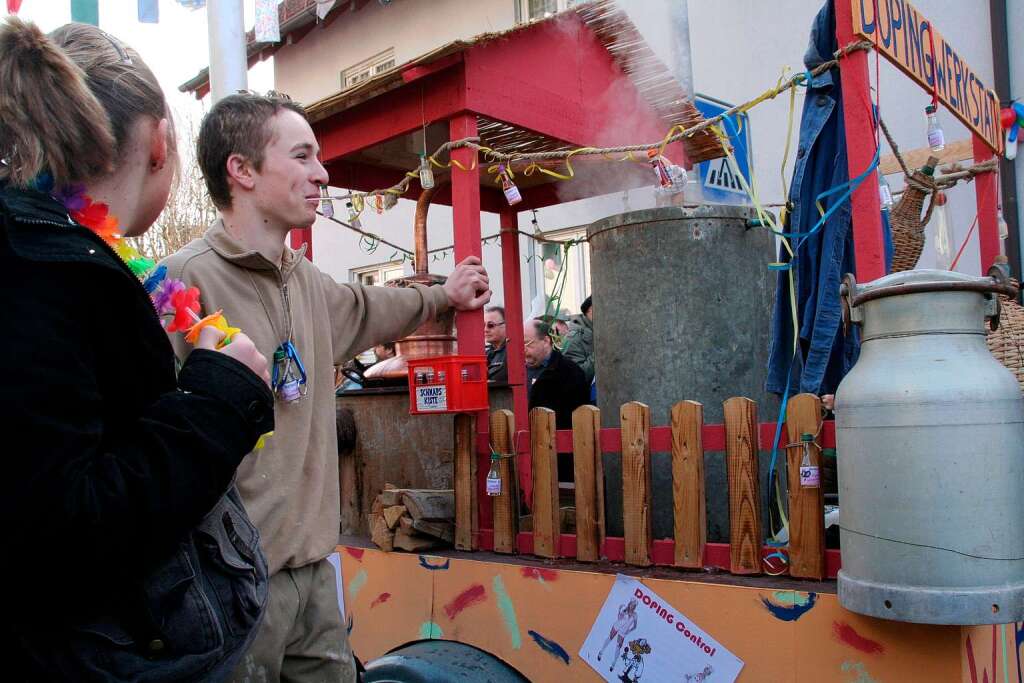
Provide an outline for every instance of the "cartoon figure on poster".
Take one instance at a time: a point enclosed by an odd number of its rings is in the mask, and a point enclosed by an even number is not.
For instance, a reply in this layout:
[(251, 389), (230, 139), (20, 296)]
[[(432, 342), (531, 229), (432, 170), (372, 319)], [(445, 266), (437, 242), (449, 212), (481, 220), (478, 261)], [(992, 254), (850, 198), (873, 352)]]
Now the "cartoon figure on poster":
[(677, 681), (681, 683), (732, 683), (743, 669), (743, 662), (713, 637), (642, 582), (634, 578), (620, 575), (616, 579), (579, 652), (579, 656), (608, 683), (640, 683), (644, 681)]
[[(606, 648), (613, 640), (617, 638), (616, 652), (622, 649), (625, 636), (635, 630), (637, 625), (637, 617), (636, 612), (637, 602), (635, 598), (619, 607), (616, 620), (609, 633), (608, 637), (597, 656), (597, 661), (601, 661)], [(612, 665), (609, 670), (613, 669), (615, 660), (613, 656)]]
[(621, 657), (623, 668), (619, 675), (619, 680), (623, 683), (637, 683), (641, 678), (643, 673), (644, 663), (643, 656), (651, 654), (652, 650), (647, 640), (643, 638), (639, 638), (629, 642), (628, 646), (624, 648)]
[(684, 683), (702, 683), (710, 679), (710, 677), (713, 672), (713, 668), (708, 664), (704, 669), (698, 672), (684, 675)]

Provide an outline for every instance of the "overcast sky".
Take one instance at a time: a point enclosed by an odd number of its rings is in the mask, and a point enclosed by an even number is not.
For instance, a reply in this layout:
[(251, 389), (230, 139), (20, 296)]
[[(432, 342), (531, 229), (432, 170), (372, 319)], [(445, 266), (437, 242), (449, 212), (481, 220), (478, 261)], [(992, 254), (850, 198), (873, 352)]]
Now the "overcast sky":
[[(137, 21), (137, 2), (133, 0), (99, 0), (99, 20), (101, 28), (117, 37), (140, 53), (159, 80), (177, 115), (197, 117), (203, 107), (191, 96), (178, 92), (178, 86), (195, 75), (208, 64), (208, 41), (205, 9), (195, 10), (186, 9), (173, 0), (159, 0), (160, 24), (142, 24)], [(22, 18), (36, 22), (44, 31), (50, 31), (70, 21), (70, 0), (23, 0), (19, 14)], [(261, 91), (273, 88), (272, 59), (256, 65), (249, 73), (249, 88)], [(246, 29), (253, 28), (254, 0), (244, 0)], [(6, 9), (0, 9), (0, 16), (6, 15)]]

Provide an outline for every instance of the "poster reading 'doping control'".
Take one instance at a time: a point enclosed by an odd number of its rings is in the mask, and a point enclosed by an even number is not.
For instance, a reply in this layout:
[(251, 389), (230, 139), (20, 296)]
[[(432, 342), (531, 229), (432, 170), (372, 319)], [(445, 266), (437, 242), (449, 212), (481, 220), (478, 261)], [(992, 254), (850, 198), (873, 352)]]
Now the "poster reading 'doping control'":
[(732, 683), (743, 667), (743, 662), (683, 614), (639, 581), (630, 577), (619, 575), (578, 655), (610, 683), (637, 683), (644, 681), (655, 683)]

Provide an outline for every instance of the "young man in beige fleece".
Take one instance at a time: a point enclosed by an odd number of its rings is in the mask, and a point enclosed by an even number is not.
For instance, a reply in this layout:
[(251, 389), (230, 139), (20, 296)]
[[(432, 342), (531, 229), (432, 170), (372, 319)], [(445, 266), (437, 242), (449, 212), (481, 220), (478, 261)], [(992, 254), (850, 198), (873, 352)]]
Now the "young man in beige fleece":
[[(276, 428), (264, 449), (247, 458), (238, 470), (237, 484), (249, 514), (260, 531), (271, 574), (270, 601), (261, 630), (253, 646), (234, 675), (235, 680), (270, 681), (355, 681), (355, 669), (337, 599), (335, 571), (327, 559), (336, 546), (340, 525), (340, 498), (336, 439), (333, 366), (378, 343), (398, 339), (446, 309), (471, 310), (483, 306), (490, 298), (488, 278), (478, 259), (470, 258), (459, 264), (443, 286), (392, 288), (339, 284), (285, 244), (289, 229), (313, 225), (320, 187), (329, 177), (317, 158), (319, 146), (301, 108), (285, 98), (238, 94), (219, 101), (204, 118), (198, 141), (199, 161), (212, 199), (222, 217), (203, 235), (166, 260), (170, 275), (200, 288), (205, 315), (222, 308), (232, 323), (245, 331), (268, 359), (289, 340), (306, 370), (305, 396), (296, 401), (288, 390), (278, 387), (275, 412)], [(176, 351), (182, 359), (189, 350), (175, 334)]]

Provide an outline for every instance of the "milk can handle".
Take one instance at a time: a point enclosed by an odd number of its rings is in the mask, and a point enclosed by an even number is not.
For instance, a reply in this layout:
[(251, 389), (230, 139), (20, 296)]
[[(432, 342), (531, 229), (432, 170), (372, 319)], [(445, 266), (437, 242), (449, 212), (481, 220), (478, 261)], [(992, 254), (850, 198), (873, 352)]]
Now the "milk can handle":
[(848, 273), (843, 277), (840, 288), (841, 312), (842, 325), (844, 337), (849, 337), (851, 330), (851, 325), (862, 323), (862, 317), (859, 313), (854, 311), (853, 298), (857, 290), (857, 286), (854, 274)]
[(1019, 288), (1008, 278), (1008, 266), (998, 262), (988, 270), (988, 278), (974, 281), (913, 282), (874, 289), (858, 293), (856, 281), (852, 273), (845, 275), (841, 283), (840, 292), (844, 335), (848, 335), (852, 324), (859, 324), (864, 320), (857, 309), (861, 305), (870, 301), (891, 296), (932, 292), (972, 291), (984, 294), (991, 303), (991, 309), (986, 314), (992, 330), (998, 329), (1000, 312), (999, 295), (1015, 298)]

